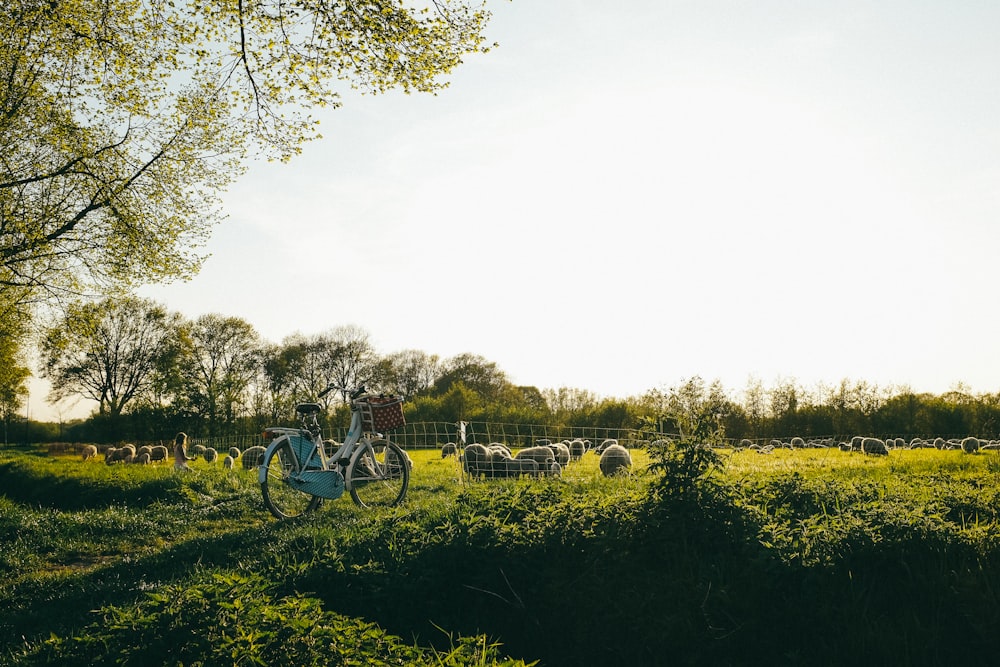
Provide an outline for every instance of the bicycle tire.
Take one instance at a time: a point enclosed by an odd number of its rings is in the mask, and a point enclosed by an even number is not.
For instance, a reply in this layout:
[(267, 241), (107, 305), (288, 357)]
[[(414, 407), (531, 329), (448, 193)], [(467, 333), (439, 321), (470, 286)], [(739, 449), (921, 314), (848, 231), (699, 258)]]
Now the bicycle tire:
[(278, 519), (295, 518), (314, 510), (320, 505), (322, 498), (305, 493), (292, 487), (287, 480), (289, 475), (299, 470), (299, 462), (289, 442), (286, 440), (266, 457), (262, 465), (266, 473), (260, 485), (265, 506)]
[(403, 501), (407, 493), (410, 474), (410, 459), (398, 445), (386, 439), (377, 439), (364, 442), (353, 456), (349, 474), (350, 478), (348, 485), (352, 499), (358, 506), (367, 508), (397, 506)]

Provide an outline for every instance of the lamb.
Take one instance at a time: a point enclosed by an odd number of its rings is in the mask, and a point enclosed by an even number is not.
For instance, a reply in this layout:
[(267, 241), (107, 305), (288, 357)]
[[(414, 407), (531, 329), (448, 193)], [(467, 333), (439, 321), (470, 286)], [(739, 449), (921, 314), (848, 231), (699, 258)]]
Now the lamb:
[(218, 457), (218, 453), (217, 450), (211, 447), (204, 448), (203, 456), (205, 461), (209, 463), (212, 463), (216, 461)]
[(133, 459), (130, 462), (132, 463), (145, 465), (150, 463), (150, 452), (146, 451), (142, 451), (141, 453), (135, 455)]
[(448, 442), (442, 446), (441, 451), (441, 457), (444, 458), (450, 456), (457, 456), (457, 445), (452, 442)]
[(632, 463), (631, 457), (629, 452), (625, 447), (615, 444), (605, 448), (601, 455), (599, 462), (599, 466), (603, 475), (607, 477), (617, 474), (627, 473), (631, 467)]
[(888, 449), (885, 442), (877, 438), (866, 437), (862, 439), (861, 446), (861, 451), (866, 454), (877, 455), (888, 455)]
[(235, 460), (232, 455), (227, 455), (223, 460), (223, 467), (227, 470), (233, 469), (234, 464)]
[(264, 446), (257, 445), (247, 448), (242, 454), (241, 459), (241, 463), (244, 470), (250, 470), (258, 468), (263, 464), (263, 460), (266, 449)]
[(90, 444), (83, 447), (81, 455), (83, 461), (86, 461), (97, 456), (98, 450), (95, 445)]

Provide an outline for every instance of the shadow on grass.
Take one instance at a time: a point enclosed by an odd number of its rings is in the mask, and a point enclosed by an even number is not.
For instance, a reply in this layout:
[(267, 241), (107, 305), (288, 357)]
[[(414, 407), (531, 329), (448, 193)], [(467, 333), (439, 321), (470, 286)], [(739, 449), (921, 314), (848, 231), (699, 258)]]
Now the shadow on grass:
[[(316, 594), (339, 613), (376, 620), (391, 633), (432, 645), (446, 645), (449, 632), (487, 635), (502, 642), (506, 653), (528, 659), (540, 658), (543, 665), (838, 665), (849, 664), (940, 665), (992, 663), (1000, 650), (995, 592), (1000, 589), (1000, 558), (914, 531), (877, 544), (860, 545), (830, 566), (803, 566), (787, 560), (759, 541), (759, 528), (724, 495), (683, 499), (655, 498), (628, 514), (593, 525), (576, 540), (556, 531), (534, 544), (509, 541), (517, 526), (504, 524), (488, 537), (468, 530), (389, 568), (377, 557), (350, 574), (319, 564), (297, 580), (297, 585)], [(364, 553), (377, 553), (377, 545), (367, 544), (350, 558), (360, 562)]]

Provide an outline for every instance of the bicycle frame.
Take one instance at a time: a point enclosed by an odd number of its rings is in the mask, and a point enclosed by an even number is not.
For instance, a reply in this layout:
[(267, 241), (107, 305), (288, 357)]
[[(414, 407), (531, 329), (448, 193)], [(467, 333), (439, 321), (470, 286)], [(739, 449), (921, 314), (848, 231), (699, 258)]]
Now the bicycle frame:
[[(364, 453), (370, 446), (367, 439), (363, 438), (361, 408), (351, 400), (352, 418), (348, 433), (343, 444), (328, 458), (322, 438), (322, 431), (317, 418), (318, 410), (311, 412), (301, 412), (303, 428), (271, 427), (264, 432), (271, 435), (272, 440), (262, 460), (268, 460), (273, 451), (288, 442), (297, 459), (297, 472), (289, 477), (288, 482), (301, 490), (323, 498), (336, 499), (346, 490), (350, 491), (354, 468), (362, 458)], [(267, 469), (261, 466), (258, 479), (261, 484), (266, 483)]]

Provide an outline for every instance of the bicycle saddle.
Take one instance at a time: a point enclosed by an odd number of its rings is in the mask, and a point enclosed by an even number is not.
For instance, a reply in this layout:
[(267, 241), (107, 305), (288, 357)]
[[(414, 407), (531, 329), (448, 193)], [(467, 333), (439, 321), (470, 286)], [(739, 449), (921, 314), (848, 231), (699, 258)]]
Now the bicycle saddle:
[(315, 414), (321, 412), (321, 406), (317, 403), (301, 403), (296, 406), (296, 412), (304, 415)]

